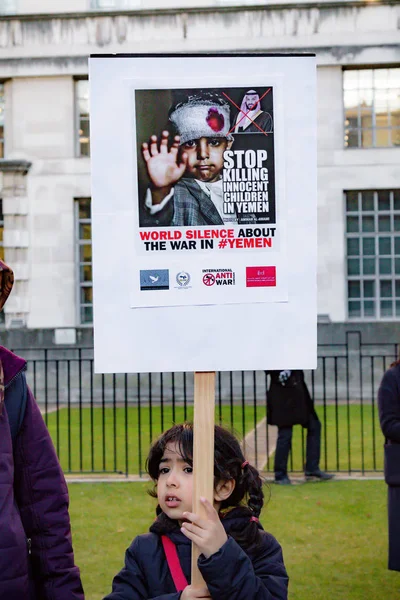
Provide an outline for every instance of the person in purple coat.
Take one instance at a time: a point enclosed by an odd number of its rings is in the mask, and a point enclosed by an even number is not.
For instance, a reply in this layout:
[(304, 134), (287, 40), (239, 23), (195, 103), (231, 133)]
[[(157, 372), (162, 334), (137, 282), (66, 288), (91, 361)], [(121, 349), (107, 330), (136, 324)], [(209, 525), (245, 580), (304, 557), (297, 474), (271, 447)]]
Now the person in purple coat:
[[(68, 507), (69, 503), (67, 486), (51, 439), (32, 393), (28, 387), (26, 406), (18, 432), (13, 442), (5, 401), (6, 397), (15, 402), (18, 398), (16, 391), (26, 368), (26, 361), (0, 345), (0, 600), (84, 600), (84, 595), (79, 570), (74, 563)], [(0, 311), (11, 290), (13, 282), (13, 272), (0, 260)]]

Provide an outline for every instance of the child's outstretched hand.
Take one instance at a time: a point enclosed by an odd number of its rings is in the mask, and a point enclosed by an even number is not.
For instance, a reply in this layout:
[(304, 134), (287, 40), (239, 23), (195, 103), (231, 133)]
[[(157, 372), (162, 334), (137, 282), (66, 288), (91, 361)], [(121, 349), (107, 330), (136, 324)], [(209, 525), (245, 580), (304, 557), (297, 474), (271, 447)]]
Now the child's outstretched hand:
[(210, 594), (207, 587), (205, 586), (200, 587), (196, 587), (189, 585), (183, 591), (180, 597), (181, 600), (193, 600), (201, 598), (211, 598)]
[(219, 550), (227, 540), (227, 535), (217, 512), (208, 500), (204, 498), (199, 498), (206, 510), (207, 518), (201, 518), (194, 513), (188, 512), (183, 513), (184, 518), (191, 522), (183, 522), (181, 529), (185, 536), (197, 545), (206, 558), (208, 558)]
[(177, 162), (178, 158), (179, 144), (180, 139), (179, 136), (175, 136), (173, 143), (169, 149), (168, 144), (169, 132), (163, 130), (159, 146), (156, 134), (150, 137), (150, 144), (146, 143), (142, 143), (142, 153), (153, 188), (163, 188), (172, 187), (183, 175), (185, 171), (187, 163), (187, 154), (183, 153), (181, 157), (181, 162)]

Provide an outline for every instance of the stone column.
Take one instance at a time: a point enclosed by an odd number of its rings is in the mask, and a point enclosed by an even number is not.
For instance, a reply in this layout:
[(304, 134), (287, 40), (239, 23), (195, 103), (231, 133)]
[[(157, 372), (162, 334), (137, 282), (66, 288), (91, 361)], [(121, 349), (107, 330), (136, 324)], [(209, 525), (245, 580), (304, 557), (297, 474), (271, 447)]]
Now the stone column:
[(30, 162), (23, 160), (8, 160), (2, 159), (0, 163), (0, 182), (1, 196), (3, 200), (4, 228), (4, 236), (3, 240), (4, 246), (5, 261), (14, 271), (15, 280), (13, 290), (4, 308), (6, 328), (26, 327), (29, 310), (29, 285), (30, 271), (29, 248), (29, 226), (27, 188), (27, 174), (31, 166)]

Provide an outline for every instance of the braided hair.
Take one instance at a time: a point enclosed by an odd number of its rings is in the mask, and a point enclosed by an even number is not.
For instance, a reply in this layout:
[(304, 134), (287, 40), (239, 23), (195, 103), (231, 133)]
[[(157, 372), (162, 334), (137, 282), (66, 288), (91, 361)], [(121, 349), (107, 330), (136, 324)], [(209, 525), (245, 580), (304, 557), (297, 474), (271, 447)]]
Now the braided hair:
[[(220, 481), (235, 480), (235, 486), (230, 496), (221, 502), (220, 509), (221, 516), (230, 509), (237, 508), (242, 516), (248, 516), (248, 519), (240, 519), (238, 525), (230, 530), (230, 534), (240, 546), (246, 549), (258, 545), (261, 541), (258, 519), (264, 503), (263, 482), (257, 469), (246, 461), (237, 438), (228, 430), (216, 424), (215, 428), (214, 451), (214, 490)], [(182, 458), (189, 464), (193, 464), (193, 423), (187, 422), (183, 424), (175, 425), (160, 436), (152, 445), (146, 463), (147, 472), (155, 483), (154, 489), (149, 492), (152, 497), (157, 497), (156, 486), (159, 473), (159, 464), (168, 443), (176, 443)], [(158, 505), (156, 514), (160, 514), (161, 510)]]

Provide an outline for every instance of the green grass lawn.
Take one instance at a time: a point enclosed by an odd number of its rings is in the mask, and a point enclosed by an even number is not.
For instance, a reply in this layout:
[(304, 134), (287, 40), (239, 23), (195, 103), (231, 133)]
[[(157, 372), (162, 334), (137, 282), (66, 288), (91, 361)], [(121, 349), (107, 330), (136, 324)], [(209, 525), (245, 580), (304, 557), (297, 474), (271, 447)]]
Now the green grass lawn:
[[(382, 435), (379, 423), (378, 411), (369, 404), (362, 407), (358, 404), (348, 406), (342, 405), (317, 406), (317, 412), (322, 424), (321, 439), (321, 468), (332, 471), (354, 471), (383, 470), (383, 447), (384, 439)], [(300, 426), (295, 426), (293, 435), (292, 450), (293, 459), (290, 463), (291, 470), (302, 471), (304, 460), (306, 433)], [(271, 459), (269, 468), (273, 467)], [(302, 440), (302, 435), (304, 440), (304, 446)]]
[[(144, 471), (146, 458), (151, 440), (175, 423), (179, 423), (185, 421), (185, 409), (182, 405), (172, 408), (169, 404), (161, 410), (160, 406), (143, 406), (139, 411), (137, 407), (121, 408), (81, 408), (64, 409), (47, 414), (47, 424), (63, 468), (65, 472), (85, 472), (94, 471), (127, 472), (131, 474), (138, 474), (140, 469)], [(234, 430), (242, 438), (264, 415), (266, 409), (259, 405), (254, 411), (253, 406), (245, 406), (243, 419), (243, 406), (236, 405), (232, 407), (227, 405), (220, 407), (216, 406), (215, 420)], [(190, 421), (193, 417), (193, 405), (188, 405), (186, 411), (186, 419)]]
[[(262, 514), (262, 522), (265, 528), (275, 535), (283, 547), (285, 562), (290, 578), (290, 600), (393, 600), (400, 597), (400, 574), (386, 570), (387, 559), (386, 485), (381, 481), (341, 481), (299, 485), (289, 487), (271, 486), (271, 497)], [(108, 484), (70, 484), (72, 526), (76, 561), (81, 569), (87, 600), (98, 600), (110, 591), (112, 578), (122, 565), (125, 550), (134, 536), (147, 531), (154, 517), (155, 501), (145, 495), (150, 484), (138, 483), (112, 483)]]
[[(99, 471), (139, 473), (139, 464), (143, 473), (148, 448), (151, 440), (174, 422), (182, 422), (185, 418), (184, 406), (176, 406), (174, 412), (170, 404), (165, 406), (163, 412), (158, 405), (151, 408), (147, 406), (141, 407), (140, 412), (137, 407), (121, 408), (82, 408), (80, 421), (80, 408), (64, 409), (48, 414), (48, 426), (65, 472), (80, 472)], [(383, 439), (379, 425), (377, 411), (372, 409), (370, 404), (363, 407), (355, 404), (350, 406), (340, 405), (317, 406), (317, 410), (322, 423), (321, 467), (330, 471), (365, 470), (383, 470)], [(253, 406), (245, 405), (243, 423), (243, 410), (241, 405), (216, 407), (216, 421), (221, 420), (226, 426), (232, 427), (241, 438), (254, 427), (265, 415), (265, 406), (259, 405), (255, 411)], [(300, 426), (295, 426), (293, 437), (293, 458), (289, 465), (290, 470), (302, 471), (303, 457), (302, 433), (305, 441), (305, 433)], [(192, 419), (193, 405), (187, 405), (186, 419)], [(273, 456), (267, 465), (270, 471), (273, 467)]]

